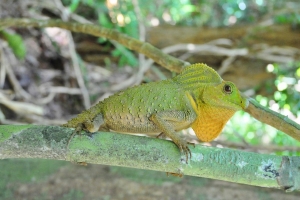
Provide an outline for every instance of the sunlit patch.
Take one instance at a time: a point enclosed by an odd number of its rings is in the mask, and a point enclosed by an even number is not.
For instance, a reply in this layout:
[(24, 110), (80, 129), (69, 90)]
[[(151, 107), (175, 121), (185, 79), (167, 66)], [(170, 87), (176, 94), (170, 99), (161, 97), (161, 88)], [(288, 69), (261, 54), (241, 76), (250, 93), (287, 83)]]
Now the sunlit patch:
[(189, 44), (188, 43), (187, 48), (189, 51), (195, 50), (195, 45), (193, 44)]
[(204, 159), (204, 155), (201, 153), (192, 153), (192, 155), (191, 160), (196, 162), (200, 162)]
[(286, 82), (281, 82), (279, 83), (278, 83), (277, 87), (279, 91), (283, 91), (283, 90), (287, 89), (288, 86)]
[(236, 16), (233, 16), (233, 15), (228, 18), (228, 23), (231, 25), (235, 24), (237, 21), (237, 20)]
[(125, 19), (124, 15), (123, 15), (119, 13), (117, 16), (117, 21), (120, 26), (124, 26), (125, 24)]
[(236, 164), (236, 165), (241, 168), (245, 167), (248, 163), (244, 161), (241, 161)]
[(244, 2), (240, 2), (238, 5), (240, 9), (241, 10), (245, 10), (247, 6), (246, 5)]
[(267, 67), (267, 71), (269, 72), (273, 72), (274, 70), (274, 65), (272, 64), (268, 64)]
[(166, 22), (170, 22), (171, 20), (171, 16), (168, 12), (164, 12), (162, 16), (162, 17)]
[(107, 0), (106, 4), (109, 9), (110, 9), (117, 6), (118, 4), (118, 0)]
[(256, 0), (256, 4), (260, 6), (262, 6), (264, 4), (264, 0)]
[(156, 18), (152, 18), (150, 21), (151, 25), (154, 26), (158, 26), (160, 23), (158, 19)]
[(60, 45), (62, 45), (63, 46), (68, 44), (69, 42), (68, 32), (65, 30), (60, 28), (54, 27), (48, 27), (44, 29), (46, 34), (50, 37), (52, 41), (54, 41)]
[(298, 81), (298, 85), (297, 83), (294, 87), (296, 91), (300, 92), (300, 81)]

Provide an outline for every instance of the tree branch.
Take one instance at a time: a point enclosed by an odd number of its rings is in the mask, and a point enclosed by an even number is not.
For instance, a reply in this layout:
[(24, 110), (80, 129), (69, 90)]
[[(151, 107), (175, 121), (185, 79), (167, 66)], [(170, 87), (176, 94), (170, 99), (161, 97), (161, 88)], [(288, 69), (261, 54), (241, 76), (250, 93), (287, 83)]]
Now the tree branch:
[(2, 125), (0, 128), (0, 159), (13, 158), (42, 158), (99, 164), (111, 165), (176, 173), (182, 173), (186, 175), (196, 176), (216, 179), (239, 183), (264, 187), (281, 188), (289, 191), (300, 190), (300, 157), (267, 155), (247, 152), (223, 148), (223, 149), (198, 145), (194, 146), (190, 146), (192, 157), (187, 165), (185, 161), (185, 157), (181, 155), (178, 148), (173, 142), (159, 139), (109, 132), (100, 132), (90, 135), (76, 135), (70, 142), (69, 146), (67, 147), (68, 140), (73, 131), (70, 129), (56, 126), (14, 125)]
[(244, 110), (253, 116), (253, 117), (262, 122), (270, 125), (282, 131), (297, 140), (300, 141), (300, 125), (295, 122), (287, 117), (280, 114), (270, 109), (259, 104), (258, 102), (251, 98), (248, 98), (249, 102), (249, 106)]

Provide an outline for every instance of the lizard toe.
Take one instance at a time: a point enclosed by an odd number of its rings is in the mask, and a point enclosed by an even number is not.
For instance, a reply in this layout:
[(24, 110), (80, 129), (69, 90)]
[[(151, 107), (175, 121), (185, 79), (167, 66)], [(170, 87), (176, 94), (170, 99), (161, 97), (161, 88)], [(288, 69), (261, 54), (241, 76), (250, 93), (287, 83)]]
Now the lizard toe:
[(180, 152), (184, 154), (186, 158), (186, 162), (187, 164), (190, 158), (191, 160), (191, 152), (188, 146), (186, 145), (188, 144), (180, 144), (182, 145), (178, 145), (180, 150)]
[(186, 164), (188, 164), (188, 162), (191, 158), (191, 152), (188, 146), (185, 146), (184, 153), (185, 151), (186, 157)]

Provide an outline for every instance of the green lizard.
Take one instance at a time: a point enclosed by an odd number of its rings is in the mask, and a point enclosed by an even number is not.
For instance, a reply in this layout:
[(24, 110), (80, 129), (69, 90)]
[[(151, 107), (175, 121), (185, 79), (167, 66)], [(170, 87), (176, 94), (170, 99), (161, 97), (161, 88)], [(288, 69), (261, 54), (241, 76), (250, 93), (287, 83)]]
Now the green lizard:
[(187, 162), (191, 154), (187, 142), (178, 135), (177, 131), (191, 127), (194, 131), (200, 141), (211, 141), (219, 135), (226, 123), (236, 111), (246, 108), (248, 104), (247, 99), (241, 96), (240, 92), (232, 82), (225, 81), (218, 75), (216, 71), (204, 64), (195, 64), (185, 68), (181, 73), (173, 78), (157, 82), (148, 83), (121, 91), (111, 96), (75, 117), (62, 126), (72, 128), (76, 128), (76, 133), (84, 129), (90, 132), (95, 132), (99, 130), (110, 130), (127, 133), (134, 133), (157, 134), (162, 133), (171, 139), (185, 155)]

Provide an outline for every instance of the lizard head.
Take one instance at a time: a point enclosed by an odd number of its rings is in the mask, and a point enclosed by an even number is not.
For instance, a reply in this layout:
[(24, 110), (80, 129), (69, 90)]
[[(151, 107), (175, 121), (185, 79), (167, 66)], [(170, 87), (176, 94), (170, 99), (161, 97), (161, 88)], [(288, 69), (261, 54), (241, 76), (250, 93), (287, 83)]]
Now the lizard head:
[(193, 123), (191, 127), (195, 132), (200, 141), (210, 141), (217, 137), (221, 132), (223, 128), (227, 122), (233, 115), (237, 111), (246, 108), (248, 104), (248, 100), (244, 97), (241, 94), (237, 88), (232, 82), (223, 81), (219, 84), (211, 85), (206, 86), (203, 92), (200, 96), (197, 112), (199, 113), (197, 119)]
[(222, 83), (217, 85), (213, 85), (207, 86), (207, 87), (203, 92), (202, 100), (203, 102), (212, 106), (220, 107), (235, 111), (242, 110), (240, 109), (245, 109), (248, 105), (248, 100), (244, 97), (241, 94), (238, 89), (232, 82), (226, 81), (222, 81)]

